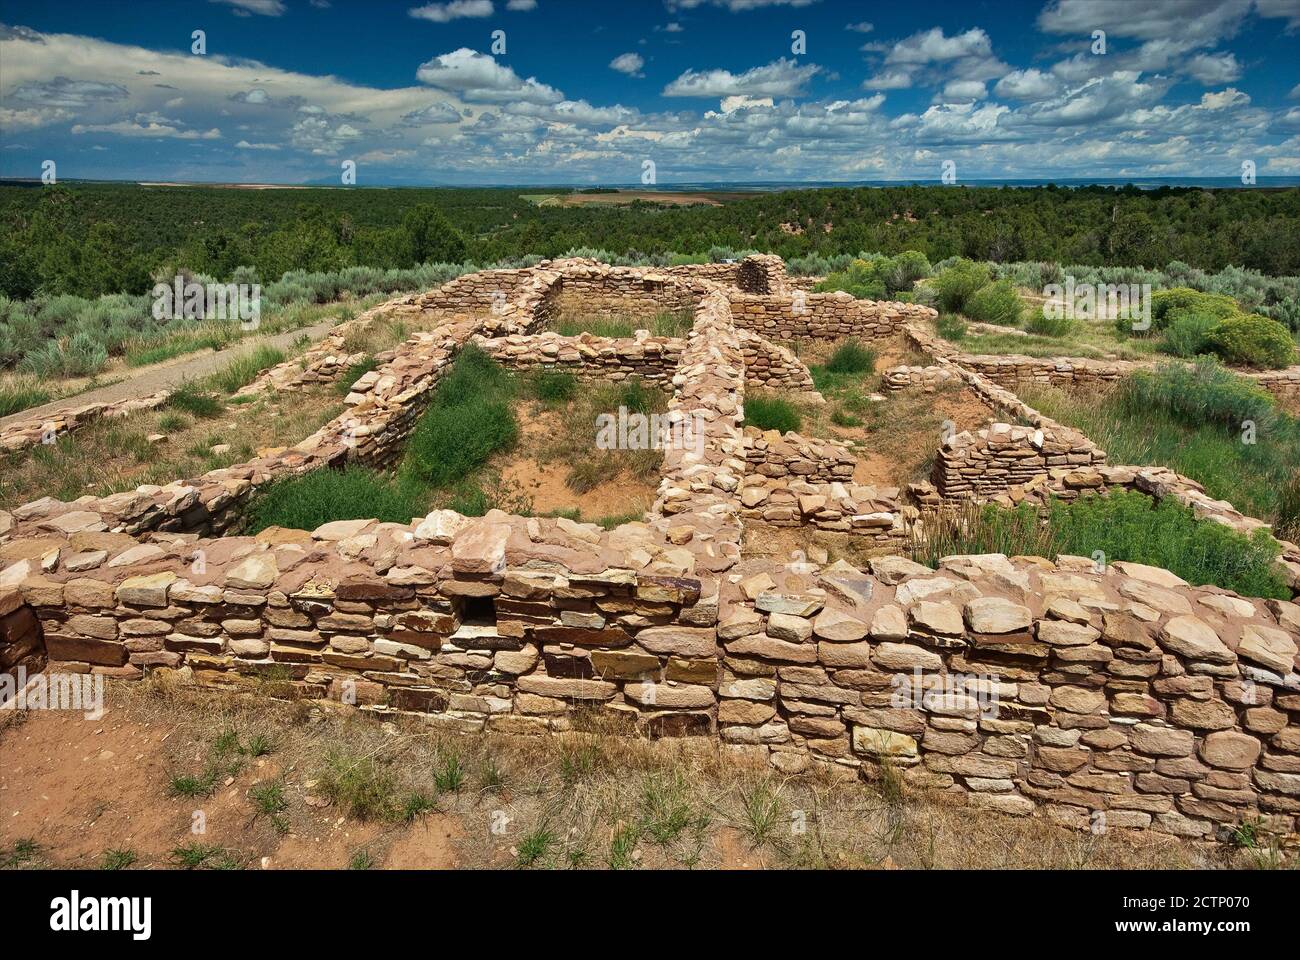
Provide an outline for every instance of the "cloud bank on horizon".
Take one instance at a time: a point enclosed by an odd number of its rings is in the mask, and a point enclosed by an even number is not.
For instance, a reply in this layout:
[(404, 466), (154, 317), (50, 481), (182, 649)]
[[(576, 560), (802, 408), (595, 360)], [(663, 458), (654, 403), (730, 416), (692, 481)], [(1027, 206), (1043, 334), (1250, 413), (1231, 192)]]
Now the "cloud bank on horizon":
[[(0, 175), (38, 178), (42, 160), (56, 159), (61, 177), (238, 182), (337, 182), (342, 161), (355, 161), (358, 184), (635, 183), (652, 160), (658, 182), (938, 179), (944, 161), (953, 162), (959, 179), (1004, 178), (1236, 176), (1249, 159), (1263, 176), (1300, 174), (1300, 0), (1053, 0), (1000, 5), (979, 23), (967, 4), (882, 11), (863, 21), (861, 5), (801, 0), (668, 0), (632, 7), (539, 0), (460, 0), (396, 6), (324, 0), (214, 0), (176, 4), (174, 16), (107, 20), (103, 4), (30, 5), (14, 0), (0, 30)], [(205, 51), (196, 54), (190, 23), (203, 32)]]

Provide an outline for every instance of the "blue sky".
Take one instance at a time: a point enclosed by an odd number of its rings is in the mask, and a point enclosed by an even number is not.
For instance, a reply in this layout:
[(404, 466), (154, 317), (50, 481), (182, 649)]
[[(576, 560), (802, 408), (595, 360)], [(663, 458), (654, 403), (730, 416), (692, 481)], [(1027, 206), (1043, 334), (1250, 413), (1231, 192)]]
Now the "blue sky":
[[(1300, 175), (1300, 0), (996, 0), (922, 4), (796, 0), (449, 0), (429, 4), (383, 0), (214, 0), (50, 3), (2, 0), (0, 18), (0, 175), (35, 177), (50, 158), (63, 178), (337, 183), (344, 160), (356, 163), (358, 184), (631, 183), (652, 163), (657, 182), (936, 179), (949, 160), (959, 179), (1196, 176), (1237, 176), (1247, 160), (1263, 175)], [(205, 32), (206, 54), (191, 52), (194, 30)], [(1105, 50), (1094, 52), (1096, 30), (1105, 32)]]

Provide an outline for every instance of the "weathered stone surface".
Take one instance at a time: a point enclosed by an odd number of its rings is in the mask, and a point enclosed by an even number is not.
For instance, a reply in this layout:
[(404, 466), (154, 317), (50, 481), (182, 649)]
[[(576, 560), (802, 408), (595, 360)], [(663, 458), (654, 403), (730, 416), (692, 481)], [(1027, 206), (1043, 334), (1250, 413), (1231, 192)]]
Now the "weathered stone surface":
[(943, 666), (942, 658), (937, 654), (916, 645), (887, 642), (883, 642), (876, 645), (872, 655), (873, 662), (882, 669), (897, 671), (910, 671), (914, 669), (931, 670), (940, 670)]
[(665, 626), (647, 628), (638, 632), (635, 638), (638, 645), (653, 653), (674, 655), (686, 657), (708, 657), (715, 656), (717, 650), (714, 631), (706, 628), (697, 628)]
[(901, 757), (908, 758), (917, 756), (918, 746), (916, 739), (908, 735), (885, 729), (854, 725), (852, 732), (852, 745), (854, 752), (873, 757)]
[(1190, 757), (1196, 741), (1190, 730), (1177, 730), (1177, 728), (1153, 725), (1149, 723), (1138, 723), (1132, 730), (1132, 743), (1137, 751), (1160, 757)]
[(850, 643), (861, 640), (867, 636), (870, 630), (869, 625), (857, 618), (843, 613), (832, 608), (826, 608), (813, 620), (813, 631), (819, 639), (844, 643)]
[(228, 588), (254, 590), (269, 588), (274, 583), (279, 572), (275, 556), (271, 551), (251, 554), (227, 571), (224, 582)]
[(178, 578), (175, 573), (167, 572), (158, 573), (130, 578), (124, 581), (117, 587), (116, 596), (119, 601), (137, 606), (148, 607), (166, 607), (168, 603), (168, 589)]
[(480, 521), (460, 531), (452, 545), (452, 568), (456, 573), (484, 575), (502, 572), (505, 566), (505, 548), (510, 536), (510, 527), (503, 523)]
[(1200, 748), (1201, 759), (1213, 766), (1231, 770), (1245, 770), (1253, 766), (1262, 751), (1262, 744), (1254, 737), (1233, 731), (1224, 730), (1211, 733), (1207, 735)]
[(618, 689), (614, 683), (598, 680), (587, 680), (531, 675), (520, 677), (516, 682), (519, 690), (536, 695), (567, 700), (607, 700), (614, 696)]
[(902, 608), (892, 605), (886, 605), (878, 609), (873, 616), (870, 627), (870, 635), (874, 640), (895, 641), (906, 640), (908, 631), (906, 615)]
[(1096, 642), (1101, 636), (1100, 632), (1094, 628), (1085, 624), (1079, 624), (1063, 620), (1043, 620), (1038, 623), (1036, 634), (1040, 641), (1055, 647), (1068, 647), (1085, 646)]
[(1212, 628), (1203, 621), (1191, 616), (1173, 616), (1160, 630), (1158, 639), (1161, 646), (1190, 659), (1222, 664), (1235, 663), (1236, 657), (1217, 635)]
[(1200, 701), (1187, 698), (1177, 698), (1171, 707), (1170, 718), (1177, 725), (1199, 730), (1225, 730), (1235, 726), (1235, 713), (1230, 705), (1220, 700)]
[(774, 638), (795, 643), (802, 643), (807, 641), (811, 638), (813, 630), (813, 624), (803, 617), (778, 613), (771, 613), (768, 620), (767, 634)]
[(962, 617), (957, 607), (949, 603), (921, 601), (909, 609), (908, 614), (911, 625), (915, 628), (938, 635), (951, 636), (961, 635), (964, 630)]
[(974, 632), (990, 634), (1003, 634), (1029, 629), (1032, 620), (1030, 610), (1024, 606), (999, 597), (982, 597), (968, 601), (965, 608), (965, 617), (968, 627)]
[(1243, 627), (1242, 639), (1237, 648), (1237, 654), (1242, 658), (1284, 674), (1294, 670), (1297, 651), (1297, 644), (1284, 630), (1251, 623)]

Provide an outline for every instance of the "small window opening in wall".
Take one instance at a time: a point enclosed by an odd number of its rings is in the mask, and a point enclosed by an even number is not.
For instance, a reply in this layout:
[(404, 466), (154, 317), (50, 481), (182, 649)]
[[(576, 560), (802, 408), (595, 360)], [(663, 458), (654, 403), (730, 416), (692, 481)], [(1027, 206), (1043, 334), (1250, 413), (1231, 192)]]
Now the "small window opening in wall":
[(495, 626), (496, 622), (495, 606), (493, 597), (465, 597), (462, 602), (461, 611), (461, 625), (490, 626)]

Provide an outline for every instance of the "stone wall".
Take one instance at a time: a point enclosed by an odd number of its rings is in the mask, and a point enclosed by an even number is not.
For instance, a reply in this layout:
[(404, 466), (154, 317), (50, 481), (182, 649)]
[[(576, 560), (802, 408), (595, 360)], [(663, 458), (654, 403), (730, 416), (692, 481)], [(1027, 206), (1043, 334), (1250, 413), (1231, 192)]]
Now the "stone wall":
[(737, 330), (744, 359), (747, 383), (771, 389), (802, 393), (815, 402), (823, 401), (806, 366), (788, 350), (748, 330)]
[(938, 315), (931, 308), (911, 304), (857, 300), (847, 293), (797, 293), (789, 295), (773, 296), (739, 293), (731, 293), (730, 300), (732, 317), (737, 326), (776, 340), (810, 337), (833, 339), (851, 336), (867, 339), (888, 339), (899, 333), (907, 321)]
[(639, 523), (606, 532), (592, 525), (492, 514), (475, 520), (441, 511), (407, 525), (343, 520), (300, 537), (165, 543), (128, 564), (46, 572), (31, 561), (0, 579), (0, 608), (42, 625), (51, 670), (135, 677), (144, 669), (170, 668), (189, 682), (287, 697), (334, 698), (378, 714), (409, 713), (455, 729), (525, 733), (567, 730), (577, 709), (605, 711), (650, 736), (717, 735), (730, 751), (763, 756), (788, 773), (822, 762), (877, 773), (886, 762), (914, 787), (932, 789), (989, 809), (1081, 827), (1144, 828), (1199, 839), (1256, 817), (1270, 830), (1293, 831), (1300, 804), (1300, 677), (1296, 670), (1300, 604), (1245, 599), (1214, 588), (1192, 588), (1163, 570), (1116, 562), (1099, 573), (1088, 558), (1011, 560), (999, 555), (946, 558), (937, 572), (897, 557), (874, 559), (868, 572), (840, 561), (829, 565), (748, 560), (719, 578), (682, 561), (690, 555)]
[(1300, 365), (1280, 370), (1255, 373), (1251, 375), (1258, 384), (1267, 390), (1278, 400), (1279, 404), (1300, 416)]
[(661, 312), (692, 313), (705, 289), (701, 282), (685, 280), (653, 269), (612, 267), (593, 261), (566, 260), (554, 262), (562, 271), (556, 302), (557, 308), (562, 312), (585, 318), (627, 317), (648, 319)]
[[(1012, 391), (1018, 384), (1037, 383), (1066, 389), (1108, 387), (1139, 370), (1149, 369), (1164, 361), (1099, 360), (1065, 357), (1039, 358), (1016, 354), (986, 355), (964, 353), (947, 341), (910, 323), (903, 331), (908, 340), (927, 354), (980, 374), (993, 383)], [(1300, 365), (1281, 370), (1263, 371), (1232, 369), (1237, 375), (1250, 379), (1272, 394), (1283, 407), (1300, 410)], [(887, 389), (899, 390), (914, 386), (927, 387), (938, 373), (938, 367), (921, 368), (900, 366), (884, 371), (884, 378)]]
[(697, 280), (706, 280), (736, 288), (743, 292), (762, 294), (781, 294), (787, 292), (790, 280), (787, 276), (784, 261), (778, 256), (770, 254), (752, 254), (739, 260), (728, 263), (686, 264), (664, 268), (664, 272), (674, 276)]
[(0, 428), (0, 456), (28, 449), (34, 446), (53, 443), (62, 435), (99, 420), (123, 417), (162, 406), (170, 395), (170, 391), (162, 391), (144, 397), (112, 402), (82, 404), (59, 409), (47, 415), (17, 421)]
[(919, 390), (925, 392), (934, 392), (938, 389), (949, 384), (964, 382), (954, 365), (932, 365), (928, 366), (900, 365), (885, 370), (882, 374), (882, 388), (888, 392), (898, 392), (908, 390)]
[(1055, 467), (1070, 471), (1105, 463), (1105, 453), (1076, 431), (1061, 430), (1057, 431), (999, 423), (978, 431), (964, 431), (951, 437), (940, 446), (934, 469), (934, 481), (940, 496), (946, 500), (991, 499), (1037, 481), (1042, 482)]
[(910, 524), (918, 514), (917, 509), (901, 505), (898, 488), (857, 485), (846, 481), (806, 481), (793, 476), (765, 477), (759, 473), (746, 476), (741, 488), (740, 498), (742, 517), (778, 527), (809, 526), (832, 532), (849, 534), (867, 539), (876, 551), (895, 552), (905, 548), (910, 538)]
[[(8, 683), (12, 692), (22, 674), (33, 675), (43, 670), (47, 664), (41, 627), (32, 608), (24, 602), (20, 591), (12, 588), (0, 588), (0, 678), (9, 677)], [(7, 697), (0, 695), (0, 707)]]
[(569, 373), (580, 379), (619, 381), (636, 376), (648, 382), (665, 383), (671, 380), (679, 362), (686, 342), (683, 338), (657, 337), (642, 335), (631, 338), (606, 338), (584, 333), (574, 337), (564, 337), (551, 331), (535, 336), (514, 336), (492, 339), (476, 337), (475, 342), (495, 360), (510, 369), (523, 370), (540, 366)]
[(746, 565), (724, 584), (717, 633), (723, 651), (718, 720), (722, 742), (769, 755), (781, 770), (801, 770), (813, 759), (875, 770), (887, 762), (909, 784), (941, 791), (982, 807), (1016, 815), (1040, 815), (1074, 828), (1145, 828), (1186, 837), (1211, 837), (1233, 824), (1260, 817), (1268, 829), (1289, 832), (1300, 809), (1300, 680), (1295, 671), (1300, 605), (1278, 601), (1250, 601), (1210, 588), (1191, 588), (1162, 570), (1115, 562), (1101, 575), (1086, 558), (1021, 561), (988, 555), (946, 558), (938, 573), (898, 557), (872, 560), (872, 575), (844, 563), (789, 571)]
[(745, 459), (747, 464), (747, 474), (771, 478), (791, 477), (811, 481), (847, 481), (851, 479), (857, 462), (856, 458), (842, 442), (806, 438), (795, 432), (762, 431), (752, 425), (743, 429)]

